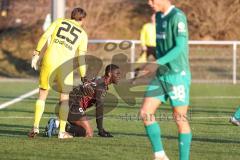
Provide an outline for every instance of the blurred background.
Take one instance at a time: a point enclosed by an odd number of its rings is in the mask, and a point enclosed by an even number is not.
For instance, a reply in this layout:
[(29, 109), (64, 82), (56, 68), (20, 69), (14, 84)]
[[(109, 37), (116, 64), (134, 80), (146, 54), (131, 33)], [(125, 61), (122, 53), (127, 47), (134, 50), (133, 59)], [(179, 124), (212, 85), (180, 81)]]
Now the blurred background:
[[(147, 160), (152, 159), (152, 154), (139, 114), (139, 108), (142, 102), (146, 86), (146, 80), (150, 80), (154, 73), (154, 69), (158, 66), (149, 64), (145, 68), (152, 70), (151, 74), (138, 77), (135, 84), (124, 81), (117, 86), (110, 86), (104, 107), (115, 107), (112, 111), (105, 114), (104, 126), (114, 135), (113, 139), (106, 140), (101, 138), (86, 139), (76, 138), (72, 141), (60, 142), (56, 137), (50, 139), (40, 136), (33, 140), (29, 140), (26, 135), (32, 128), (35, 102), (38, 95), (38, 73), (31, 68), (31, 58), (40, 37), (51, 22), (51, 17), (56, 17), (56, 13), (70, 19), (70, 14), (73, 8), (80, 7), (87, 11), (86, 23), (84, 29), (89, 36), (88, 57), (87, 61), (90, 67), (90, 76), (102, 74), (105, 66), (110, 63), (116, 63), (120, 66), (124, 80), (133, 73), (132, 63), (136, 61), (142, 51), (139, 43), (140, 31), (143, 25), (150, 20), (152, 12), (148, 5), (146, 0), (0, 0), (0, 138), (0, 159), (13, 160), (40, 159), (49, 160), (81, 159), (88, 160)], [(190, 61), (193, 83), (191, 87), (189, 118), (194, 136), (191, 151), (191, 160), (237, 160), (240, 156), (239, 147), (240, 149), (239, 127), (230, 125), (228, 121), (233, 112), (240, 103), (240, 61), (239, 57), (240, 51), (240, 0), (171, 0), (185, 12), (188, 18), (190, 41)], [(170, 159), (177, 159), (178, 155), (177, 135), (177, 129), (172, 118), (172, 110), (169, 103), (161, 105), (161, 109), (157, 111), (156, 116), (161, 125), (164, 146)], [(45, 112), (41, 121), (40, 129), (42, 133), (49, 118), (56, 116), (56, 107), (58, 103), (58, 94), (52, 90), (46, 102)], [(97, 134), (95, 119), (92, 119), (91, 124)], [(56, 2), (59, 2), (59, 11), (56, 10)], [(80, 80), (75, 83), (79, 84)]]
[[(173, 0), (174, 4), (182, 9), (186, 14), (188, 19), (190, 35), (190, 40), (199, 41), (229, 41), (231, 42), (214, 45), (210, 43), (208, 45), (199, 43), (190, 46), (190, 55), (191, 67), (193, 74), (193, 80), (200, 81), (206, 81), (233, 82), (235, 77), (235, 83), (240, 77), (237, 73), (239, 64), (238, 54), (240, 54), (239, 45), (233, 42), (239, 40), (240, 34), (240, 19), (238, 15), (240, 15), (240, 0), (212, 0), (208, 1), (190, 0)], [(19, 78), (31, 78), (35, 77), (39, 74), (31, 69), (30, 64), (32, 53), (43, 31), (43, 26), (47, 16), (52, 12), (52, 4), (53, 0), (0, 0), (1, 7), (0, 26), (0, 77)], [(144, 23), (148, 22), (152, 12), (147, 4), (147, 0), (65, 0), (65, 17), (69, 19), (71, 11), (75, 7), (79, 7), (84, 8), (87, 12), (87, 22), (84, 28), (87, 32), (90, 40), (102, 39), (103, 40), (138, 40), (141, 28)], [(89, 53), (95, 55), (100, 58), (106, 63), (110, 63), (112, 56), (124, 51), (117, 50), (110, 54), (103, 49), (106, 42), (100, 43), (91, 43), (89, 46)], [(140, 48), (137, 42), (134, 47), (134, 60), (140, 53)], [(123, 52), (130, 60), (132, 51), (130, 49)]]

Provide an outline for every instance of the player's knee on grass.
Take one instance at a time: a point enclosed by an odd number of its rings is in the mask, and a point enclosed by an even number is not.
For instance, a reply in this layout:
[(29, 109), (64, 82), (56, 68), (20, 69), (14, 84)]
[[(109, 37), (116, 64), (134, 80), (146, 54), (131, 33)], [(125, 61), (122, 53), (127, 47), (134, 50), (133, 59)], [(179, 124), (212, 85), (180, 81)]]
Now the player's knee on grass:
[(78, 126), (75, 122), (71, 122), (71, 123), (66, 129), (66, 131), (70, 133), (75, 137), (93, 137), (93, 131), (91, 127), (88, 127), (84, 126), (84, 127), (78, 124)]
[(66, 131), (70, 133), (75, 137), (85, 137), (86, 135), (86, 131), (83, 127), (75, 125), (76, 124), (70, 124), (66, 127)]

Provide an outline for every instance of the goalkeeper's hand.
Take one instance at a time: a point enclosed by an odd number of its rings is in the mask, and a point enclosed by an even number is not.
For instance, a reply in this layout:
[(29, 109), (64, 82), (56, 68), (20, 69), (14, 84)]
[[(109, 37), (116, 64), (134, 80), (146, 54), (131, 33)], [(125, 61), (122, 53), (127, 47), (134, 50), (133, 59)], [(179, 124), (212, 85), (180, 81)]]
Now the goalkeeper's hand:
[(113, 135), (112, 135), (108, 132), (103, 129), (102, 129), (98, 131), (98, 135), (101, 137), (113, 137)]
[(147, 51), (147, 47), (145, 46), (146, 45), (142, 46), (142, 52), (146, 52)]
[(31, 63), (31, 67), (35, 70), (38, 70), (38, 66), (39, 56), (39, 52), (38, 51), (34, 51)]

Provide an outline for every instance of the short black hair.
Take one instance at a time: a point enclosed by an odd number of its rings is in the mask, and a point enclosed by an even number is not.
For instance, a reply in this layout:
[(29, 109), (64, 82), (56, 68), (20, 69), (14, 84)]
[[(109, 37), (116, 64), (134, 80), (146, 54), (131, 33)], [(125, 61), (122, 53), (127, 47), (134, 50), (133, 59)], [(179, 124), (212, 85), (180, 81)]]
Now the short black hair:
[(110, 64), (106, 66), (105, 71), (105, 76), (106, 76), (110, 73), (117, 69), (119, 69), (119, 66), (118, 66), (114, 64)]
[(85, 10), (81, 8), (74, 8), (71, 14), (71, 19), (73, 19), (77, 21), (80, 21), (87, 16), (87, 14)]

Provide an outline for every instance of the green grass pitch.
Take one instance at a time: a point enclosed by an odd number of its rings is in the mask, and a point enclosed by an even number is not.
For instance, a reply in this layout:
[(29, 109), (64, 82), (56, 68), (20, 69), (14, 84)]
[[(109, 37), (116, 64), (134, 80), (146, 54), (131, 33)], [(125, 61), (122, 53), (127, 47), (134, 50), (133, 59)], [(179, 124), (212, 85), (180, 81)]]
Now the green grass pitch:
[[(115, 138), (101, 138), (96, 136), (92, 139), (78, 138), (67, 140), (60, 140), (55, 137), (51, 138), (46, 138), (41, 135), (34, 139), (27, 138), (27, 132), (31, 129), (33, 121), (34, 104), (36, 99), (36, 95), (1, 110), (0, 111), (0, 160), (15, 160), (38, 160), (42, 159), (47, 160), (64, 160), (68, 159), (89, 160), (152, 160), (152, 154), (149, 142), (145, 134), (144, 128), (140, 120), (136, 118), (142, 99), (141, 97), (137, 98), (137, 105), (128, 105), (120, 100), (117, 107), (111, 112), (107, 114), (104, 123), (105, 128), (113, 134)], [(193, 84), (191, 88), (191, 107), (189, 116), (193, 134), (193, 138), (191, 152), (191, 160), (235, 160), (240, 158), (240, 142), (239, 135), (240, 131), (239, 127), (233, 126), (228, 122), (229, 117), (240, 103), (240, 86), (228, 84)], [(177, 129), (175, 124), (171, 119), (171, 109), (169, 105), (162, 105), (157, 114), (165, 115), (159, 122), (161, 127), (164, 147), (167, 154), (171, 160), (177, 160), (178, 156)], [(0, 82), (0, 103), (8, 101), (37, 87), (37, 84), (32, 82)], [(57, 101), (57, 95), (51, 91), (50, 97), (47, 101), (44, 115), (41, 121), (41, 131), (43, 131), (49, 117), (54, 116), (54, 107)], [(94, 128), (96, 128), (95, 119), (90, 121)], [(109, 90), (113, 93), (113, 88)], [(131, 99), (135, 97), (127, 97)]]

